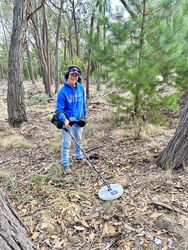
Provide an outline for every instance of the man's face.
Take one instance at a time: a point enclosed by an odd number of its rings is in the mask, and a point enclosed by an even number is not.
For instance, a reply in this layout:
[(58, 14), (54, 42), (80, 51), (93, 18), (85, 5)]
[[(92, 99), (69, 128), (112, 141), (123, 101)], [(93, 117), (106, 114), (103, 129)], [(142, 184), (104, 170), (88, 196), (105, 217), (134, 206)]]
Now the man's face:
[(69, 73), (68, 82), (71, 84), (75, 84), (78, 80), (78, 74), (76, 73)]

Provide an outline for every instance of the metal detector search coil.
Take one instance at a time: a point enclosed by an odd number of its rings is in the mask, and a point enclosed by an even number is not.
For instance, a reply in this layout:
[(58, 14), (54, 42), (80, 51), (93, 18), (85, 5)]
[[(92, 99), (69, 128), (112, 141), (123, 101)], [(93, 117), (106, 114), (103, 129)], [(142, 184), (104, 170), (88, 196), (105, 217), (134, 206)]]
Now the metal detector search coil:
[(104, 183), (106, 185), (99, 190), (98, 195), (101, 200), (110, 201), (110, 200), (114, 200), (120, 197), (123, 193), (123, 187), (119, 184), (109, 184), (100, 173), (90, 160), (89, 156), (88, 156), (79, 144), (75, 139), (70, 132), (70, 131), (65, 128), (63, 128), (70, 136), (74, 141), (78, 147), (79, 147), (82, 152), (84, 156), (86, 161), (91, 168), (93, 168), (93, 169)]
[(98, 194), (99, 198), (106, 201), (113, 200), (117, 199), (118, 198), (123, 194), (123, 187), (119, 184), (110, 184), (110, 188), (112, 189), (108, 190), (110, 189), (106, 186), (104, 186), (99, 190)]

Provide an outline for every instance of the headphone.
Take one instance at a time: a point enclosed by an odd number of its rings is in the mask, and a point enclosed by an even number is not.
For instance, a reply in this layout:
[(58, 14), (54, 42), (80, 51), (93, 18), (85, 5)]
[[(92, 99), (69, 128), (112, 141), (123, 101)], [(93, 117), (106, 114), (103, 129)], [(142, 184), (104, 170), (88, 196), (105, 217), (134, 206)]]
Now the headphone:
[[(64, 74), (65, 79), (67, 80), (69, 76), (70, 71), (72, 68), (76, 68), (79, 74), (81, 75), (82, 74), (81, 70), (78, 66), (72, 65), (73, 66), (69, 66)], [(81, 82), (81, 79), (79, 75), (78, 80), (78, 82)]]

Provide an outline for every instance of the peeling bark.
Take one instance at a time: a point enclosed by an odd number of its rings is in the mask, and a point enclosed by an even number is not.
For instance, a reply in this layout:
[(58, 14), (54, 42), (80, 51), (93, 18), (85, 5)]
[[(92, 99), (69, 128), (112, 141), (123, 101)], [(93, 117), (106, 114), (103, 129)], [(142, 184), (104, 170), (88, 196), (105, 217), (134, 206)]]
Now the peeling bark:
[(15, 0), (14, 4), (13, 17), (13, 26), (10, 47), (9, 51), (8, 76), (8, 86), (7, 99), (8, 115), (8, 119), (9, 125), (14, 127), (18, 127), (25, 121), (27, 121), (25, 104), (24, 95), (23, 81), (22, 72), (22, 59), (23, 51), (24, 45), (23, 47), (25, 36), (25, 32), (27, 28), (27, 21), (28, 9), (30, 4), (30, 0)]
[(20, 220), (16, 212), (11, 206), (9, 202), (5, 197), (1, 190), (0, 191), (0, 249), (3, 250), (35, 250), (37, 249), (30, 240), (27, 236), (26, 230), (24, 226)]
[(160, 153), (156, 161), (156, 164), (162, 168), (166, 170), (167, 169), (188, 168), (188, 101), (187, 104), (183, 111), (181, 119), (173, 137), (169, 142), (165, 149)]

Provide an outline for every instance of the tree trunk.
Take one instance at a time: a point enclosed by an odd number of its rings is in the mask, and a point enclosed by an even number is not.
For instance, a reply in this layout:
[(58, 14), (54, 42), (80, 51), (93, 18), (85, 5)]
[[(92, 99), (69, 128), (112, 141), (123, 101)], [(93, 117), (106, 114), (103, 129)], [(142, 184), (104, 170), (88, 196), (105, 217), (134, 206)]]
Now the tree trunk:
[(3, 194), (1, 190), (0, 191), (0, 249), (3, 250), (32, 250), (36, 249), (36, 248), (28, 238), (27, 235), (26, 230), (24, 227), (17, 214)]
[[(98, 73), (96, 78), (97, 86), (97, 91), (100, 91), (101, 88), (100, 83), (100, 79), (101, 67), (100, 63), (97, 62), (95, 67)], [(97, 26), (97, 37), (98, 47), (101, 48), (101, 22), (99, 18), (98, 17)], [(96, 8), (98, 8), (98, 15), (99, 17), (103, 15), (102, 8), (103, 7), (102, 4), (103, 4), (101, 0), (98, 0), (96, 3)]]
[[(107, 30), (106, 23), (104, 23), (103, 26), (103, 43), (105, 47), (106, 41), (106, 34)], [(106, 16), (107, 2), (108, 1), (104, 0), (103, 7), (103, 16)]]
[(63, 39), (64, 43), (64, 50), (63, 54), (64, 60), (64, 64), (66, 64), (67, 60), (67, 42), (66, 38)]
[(90, 78), (91, 62), (91, 58), (92, 46), (93, 34), (94, 18), (95, 15), (94, 10), (91, 17), (90, 30), (89, 40), (88, 59), (87, 69), (86, 78), (86, 99), (89, 100), (90, 98)]
[(8, 74), (8, 86), (7, 99), (8, 115), (8, 119), (9, 125), (14, 127), (18, 127), (25, 121), (27, 121), (25, 104), (24, 97), (24, 92), (22, 74), (22, 58), (23, 50), (24, 46), (23, 46), (25, 35), (25, 31), (27, 27), (27, 18), (28, 8), (31, 0), (15, 0), (14, 4), (13, 17), (13, 26), (10, 47), (9, 51)]
[(75, 9), (75, 1), (73, 0), (72, 3), (72, 12), (74, 24), (75, 33), (76, 45), (76, 54), (79, 58), (80, 54), (80, 50), (79, 35), (79, 30), (77, 26), (76, 10)]
[[(144, 31), (145, 25), (146, 9), (146, 0), (143, 0), (143, 6), (142, 17), (140, 30), (139, 47), (139, 53), (138, 64), (139, 70), (141, 70), (142, 62), (142, 58), (144, 42)], [(134, 102), (134, 113), (136, 116), (139, 115), (140, 109), (139, 111), (140, 101), (140, 84), (141, 83), (137, 82), (135, 87)]]
[(62, 16), (63, 3), (65, 3), (61, 0), (61, 3), (59, 11), (57, 26), (56, 36), (56, 40), (55, 55), (55, 93), (57, 93), (60, 80), (59, 62), (59, 36), (61, 24)]
[(46, 11), (46, 7), (44, 3), (43, 8), (43, 30), (42, 34), (43, 38), (43, 45), (44, 53), (46, 64), (46, 70), (44, 78), (45, 80), (45, 85), (46, 95), (47, 93), (50, 97), (51, 95), (51, 85), (52, 81), (51, 72), (51, 66), (49, 54), (49, 38), (48, 25)]
[(121, 2), (124, 6), (127, 11), (133, 19), (136, 19), (137, 17), (136, 13), (133, 11), (132, 11), (127, 2), (129, 1), (121, 0), (120, 0)]
[(73, 48), (72, 41), (72, 33), (71, 26), (69, 32), (68, 30), (69, 34), (68, 36), (69, 38), (67, 45), (68, 44), (69, 59), (69, 61), (72, 61), (74, 56)]
[(26, 45), (27, 46), (26, 50), (27, 48), (27, 54), (28, 64), (29, 76), (32, 82), (32, 84), (35, 84), (35, 79), (33, 71), (32, 62), (29, 49), (28, 46), (28, 41)]
[(0, 19), (2, 28), (5, 41), (7, 52), (8, 50), (8, 43), (6, 34), (5, 30), (5, 26), (3, 20), (1, 10), (0, 11)]
[(188, 168), (188, 101), (187, 104), (183, 111), (181, 119), (173, 137), (169, 142), (165, 149), (160, 153), (156, 161), (156, 164), (162, 168), (166, 170), (167, 169)]
[[(5, 27), (2, 16), (2, 13), (0, 9), (0, 19), (3, 32), (5, 42), (6, 46), (7, 53), (8, 55), (8, 43), (6, 34)], [(1, 79), (3, 79), (7, 78), (7, 71), (4, 75), (3, 65), (0, 66)]]
[(4, 79), (4, 73), (2, 65), (0, 63), (0, 79)]
[[(48, 46), (48, 43), (46, 39), (48, 39), (48, 34), (46, 33), (41, 34), (41, 30), (40, 29), (38, 12), (35, 12), (31, 17), (34, 27), (34, 38), (36, 42), (36, 44), (38, 55), (39, 60), (41, 68), (41, 71), (43, 82), (45, 89), (45, 93), (49, 96), (51, 96), (51, 87), (50, 70), (50, 66), (48, 52), (48, 48), (45, 46)], [(44, 19), (43, 32), (47, 32), (47, 24), (45, 12), (45, 9), (43, 9), (43, 17)], [(35, 9), (37, 9), (37, 4), (36, 0), (35, 1)], [(44, 0), (43, 1), (43, 6), (44, 4)]]
[[(26, 57), (23, 57), (23, 65), (24, 63), (23, 67), (24, 71), (23, 69), (23, 78), (24, 80), (28, 80), (30, 78), (29, 75), (29, 70), (28, 66), (27, 59)], [(26, 69), (26, 73), (25, 71)]]

